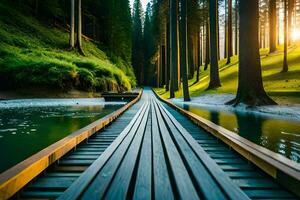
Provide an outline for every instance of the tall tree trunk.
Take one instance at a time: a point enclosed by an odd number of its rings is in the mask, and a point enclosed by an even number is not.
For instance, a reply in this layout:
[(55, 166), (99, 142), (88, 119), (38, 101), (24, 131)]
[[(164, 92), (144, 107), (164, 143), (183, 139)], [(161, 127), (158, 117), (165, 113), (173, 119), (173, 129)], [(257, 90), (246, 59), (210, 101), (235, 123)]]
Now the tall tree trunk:
[[(219, 61), (221, 57), (220, 46), (220, 35), (219, 16), (218, 10), (217, 9), (216, 22), (216, 26), (217, 42), (217, 58)], [(217, 2), (217, 6), (218, 8), (218, 4)]]
[(205, 45), (206, 45), (205, 52), (205, 63), (204, 70), (207, 70), (208, 68), (209, 63), (210, 65), (210, 38), (209, 23), (207, 19), (206, 24), (206, 32), (205, 30), (206, 34)]
[(168, 23), (170, 22), (166, 23), (167, 26), (166, 31), (166, 39), (167, 43), (166, 54), (167, 63), (166, 70), (166, 91), (169, 91), (170, 89), (170, 23)]
[(78, 10), (77, 25), (77, 41), (76, 45), (78, 50), (80, 54), (84, 55), (84, 53), (82, 47), (82, 17), (81, 10), (82, 12), (81, 5), (81, 0), (78, 0)]
[(279, 0), (278, 3), (278, 5), (276, 9), (277, 9), (277, 16), (276, 14), (277, 18), (277, 45), (280, 45), (280, 14), (281, 4), (281, 0)]
[(208, 88), (208, 89), (212, 89), (217, 88), (221, 86), (219, 75), (218, 58), (218, 37), (217, 30), (218, 32), (217, 25), (217, 17), (218, 9), (217, 0), (211, 0), (209, 3), (210, 24), (210, 59), (211, 63), (210, 68), (210, 82)]
[(201, 29), (203, 28), (199, 27), (198, 30), (197, 37), (198, 35), (197, 43), (198, 55), (199, 57), (197, 65), (196, 75), (196, 79), (195, 83), (199, 82), (200, 70), (200, 68), (202, 64), (202, 54), (203, 56), (202, 51), (202, 31)]
[(247, 1), (243, 0), (239, 2), (240, 26), (240, 34), (239, 57), (239, 66), (238, 89), (236, 98), (228, 103), (231, 104), (238, 105), (239, 103), (243, 103), (250, 106), (254, 106), (276, 104), (273, 100), (269, 98), (264, 89), (262, 79), (261, 67), (259, 51), (258, 26), (258, 0), (249, 0)]
[(183, 85), (183, 89), (184, 101), (190, 101), (189, 90), (188, 84), (187, 69), (188, 60), (186, 59), (188, 58), (187, 53), (187, 9), (187, 0), (181, 0), (181, 11), (180, 30), (181, 28), (180, 35), (180, 53), (181, 57), (180, 59), (181, 63), (180, 65), (181, 69), (181, 73)]
[(160, 87), (163, 87), (165, 84), (165, 79), (166, 81), (164, 74), (166, 67), (166, 53), (165, 48), (166, 50), (164, 43), (161, 47), (161, 83)]
[(287, 16), (288, 18), (287, 14), (288, 10), (288, 3), (287, 1), (289, 0), (284, 0), (284, 52), (283, 67), (282, 72), (287, 72), (288, 70), (287, 52), (288, 42), (288, 21)]
[(238, 0), (235, 0), (236, 4), (235, 2), (235, 55), (238, 55)]
[(69, 45), (71, 49), (73, 49), (75, 45), (75, 0), (70, 0), (71, 2), (71, 7), (70, 11), (71, 9), (70, 24), (70, 34)]
[(194, 56), (194, 47), (193, 36), (191, 35), (189, 36), (188, 37), (188, 50), (187, 48), (188, 56), (188, 60), (187, 64), (188, 62), (187, 68), (188, 66), (188, 76), (190, 79), (193, 78), (194, 72), (194, 67), (195, 63)]
[(228, 47), (227, 52), (227, 63), (225, 64), (229, 64), (231, 61), (231, 56), (233, 55), (232, 42), (232, 0), (228, 0), (228, 27), (227, 25), (228, 29), (228, 40), (227, 49)]
[(177, 37), (178, 33), (177, 14), (178, 14), (177, 9), (178, 1), (176, 0), (170, 0), (170, 98), (174, 98), (175, 96), (175, 91), (178, 87), (178, 47), (178, 41)]
[(276, 0), (270, 0), (269, 3), (269, 43), (270, 51), (268, 52), (272, 53), (276, 51), (276, 43), (277, 45), (276, 39), (277, 29), (276, 25), (277, 23), (276, 4)]
[(225, 10), (224, 8), (225, 13), (224, 26), (224, 59), (227, 58), (228, 52), (227, 53), (228, 47), (228, 1), (230, 0), (224, 0), (225, 4)]
[(295, 0), (288, 0), (288, 45), (291, 45), (292, 39), (292, 33), (293, 29), (292, 24), (292, 19), (294, 10)]
[(160, 44), (158, 48), (158, 52), (157, 67), (157, 87), (160, 87), (161, 85), (161, 46)]

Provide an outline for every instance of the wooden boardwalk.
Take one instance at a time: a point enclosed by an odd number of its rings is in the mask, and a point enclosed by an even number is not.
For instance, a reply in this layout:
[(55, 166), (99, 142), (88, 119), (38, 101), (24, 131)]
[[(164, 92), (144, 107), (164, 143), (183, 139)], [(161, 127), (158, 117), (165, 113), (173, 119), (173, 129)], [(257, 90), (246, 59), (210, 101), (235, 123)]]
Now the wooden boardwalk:
[(150, 90), (145, 90), (141, 100), (132, 107), (108, 127), (96, 134), (86, 143), (81, 144), (73, 151), (69, 153), (53, 166), (22, 190), (17, 197), (21, 199), (49, 199), (53, 198), (66, 199), (201, 199), (296, 199), (298, 198), (280, 186), (269, 176), (243, 159), (243, 158), (213, 136), (194, 124), (187, 118), (167, 105), (159, 101)]

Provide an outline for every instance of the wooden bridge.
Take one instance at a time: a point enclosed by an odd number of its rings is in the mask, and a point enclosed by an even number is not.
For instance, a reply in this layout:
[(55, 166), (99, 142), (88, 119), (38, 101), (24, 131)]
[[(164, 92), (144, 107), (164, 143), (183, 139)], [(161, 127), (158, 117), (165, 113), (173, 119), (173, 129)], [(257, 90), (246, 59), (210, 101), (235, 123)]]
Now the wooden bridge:
[(159, 100), (151, 90), (145, 89), (139, 101), (135, 100), (119, 113), (117, 118), (108, 125), (96, 128), (98, 122), (89, 128), (88, 140), (82, 139), (59, 156), (56, 156), (53, 162), (49, 162), (41, 173), (32, 180), (25, 182), (20, 181), (18, 175), (27, 170), (31, 165), (20, 165), (0, 176), (0, 198), (31, 199), (121, 199), (298, 199), (299, 191), (299, 165), (295, 165), (286, 159), (263, 155), (264, 151), (253, 152), (249, 146), (247, 150), (243, 145), (251, 143), (239, 143), (237, 138), (230, 138), (222, 129), (203, 120), (197, 122), (197, 117), (191, 115), (178, 108), (174, 109), (170, 103)]

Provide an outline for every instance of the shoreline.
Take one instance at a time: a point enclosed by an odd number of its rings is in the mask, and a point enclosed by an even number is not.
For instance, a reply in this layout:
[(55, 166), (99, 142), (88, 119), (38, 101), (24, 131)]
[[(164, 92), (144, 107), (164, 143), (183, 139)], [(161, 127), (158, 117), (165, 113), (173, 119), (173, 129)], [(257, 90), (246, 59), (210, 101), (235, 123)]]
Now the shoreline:
[(177, 98), (171, 99), (172, 103), (191, 105), (202, 107), (204, 109), (229, 112), (238, 112), (256, 114), (263, 115), (267, 115), (270, 117), (277, 117), (292, 120), (300, 121), (300, 104), (283, 104), (268, 106), (263, 106), (250, 108), (245, 105), (240, 105), (236, 107), (233, 107), (229, 105), (225, 105), (225, 103), (236, 97), (232, 94), (207, 94), (197, 97), (192, 97), (190, 102), (183, 102), (183, 98)]
[(43, 88), (38, 89), (34, 88), (28, 88), (30, 89), (4, 90), (0, 90), (0, 101), (10, 100), (23, 99), (47, 98), (97, 98), (101, 97), (101, 93), (99, 92), (89, 92), (77, 90), (63, 91), (55, 89)]

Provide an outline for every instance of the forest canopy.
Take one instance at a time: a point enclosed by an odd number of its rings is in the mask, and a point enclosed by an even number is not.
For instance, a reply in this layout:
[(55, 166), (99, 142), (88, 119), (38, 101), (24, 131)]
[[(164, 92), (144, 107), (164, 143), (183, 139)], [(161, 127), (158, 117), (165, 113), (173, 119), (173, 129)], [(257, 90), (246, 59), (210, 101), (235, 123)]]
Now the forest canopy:
[[(43, 86), (65, 90), (75, 89), (87, 91), (122, 91), (130, 89), (136, 85), (135, 76), (131, 64), (131, 23), (130, 6), (127, 0), (114, 3), (110, 1), (99, 1), (95, 2), (86, 0), (82, 1), (81, 9), (82, 27), (82, 38), (83, 54), (76, 49), (70, 48), (69, 40), (70, 28), (70, 0), (42, 0), (7, 1), (1, 0), (0, 3), (0, 75), (1, 89), (10, 89), (24, 87), (38, 87)], [(113, 14), (118, 12), (123, 15), (117, 17)], [(78, 27), (77, 22), (74, 29), (77, 33)], [(75, 14), (78, 13), (76, 4)]]

